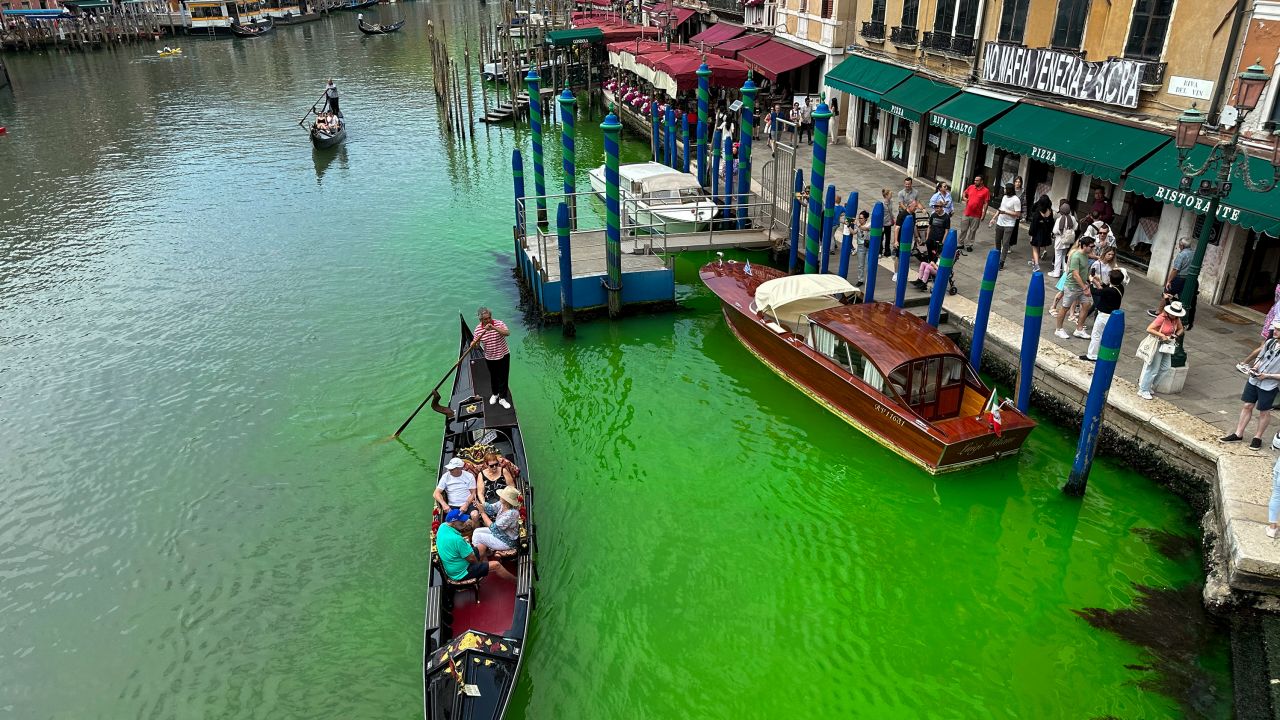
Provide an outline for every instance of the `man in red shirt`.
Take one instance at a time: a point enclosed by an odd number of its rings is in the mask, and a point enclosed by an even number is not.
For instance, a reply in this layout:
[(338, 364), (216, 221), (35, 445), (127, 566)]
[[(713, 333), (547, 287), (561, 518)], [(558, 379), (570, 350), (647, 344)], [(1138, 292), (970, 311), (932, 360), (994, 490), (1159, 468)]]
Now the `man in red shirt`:
[(978, 226), (984, 221), (990, 198), (990, 190), (985, 185), (984, 177), (979, 175), (974, 178), (974, 182), (963, 191), (961, 198), (965, 205), (964, 214), (961, 220), (959, 241), (963, 245), (966, 252), (973, 252), (973, 242)]
[(482, 346), (491, 384), (491, 394), (489, 404), (499, 404), (505, 409), (511, 409), (509, 384), (510, 356), (506, 339), (510, 331), (503, 321), (494, 320), (488, 307), (480, 307), (477, 314), (480, 324), (475, 333), (475, 338)]

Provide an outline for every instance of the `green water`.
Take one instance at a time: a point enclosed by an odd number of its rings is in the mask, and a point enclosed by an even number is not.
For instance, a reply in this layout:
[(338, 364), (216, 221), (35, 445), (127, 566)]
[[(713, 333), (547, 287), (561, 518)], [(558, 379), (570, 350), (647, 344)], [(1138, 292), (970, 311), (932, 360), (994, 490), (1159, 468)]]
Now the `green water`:
[[(771, 374), (736, 343), (695, 273), (704, 256), (679, 260), (680, 311), (580, 326), (577, 340), (521, 324), (511, 273), (509, 150), (529, 138), (494, 129), (461, 146), (439, 129), (423, 28), (429, 12), (456, 28), (477, 26), (476, 6), (434, 2), (379, 7), (380, 15), (410, 20), (400, 35), (365, 39), (344, 16), (249, 41), (181, 39), (183, 58), (157, 61), (148, 46), (89, 54), (9, 57), (16, 90), (0, 96), (0, 301), (0, 714), (23, 718), (411, 718), (421, 716), (420, 659), (429, 503), (440, 430), (426, 415), (397, 443), (381, 443), (455, 357), (457, 316), (485, 303), (513, 324), (513, 383), (539, 491), (540, 575), (532, 635), (512, 715), (531, 718), (941, 717), (1180, 718), (1189, 706), (1139, 687), (1147, 652), (1086, 624), (1072, 610), (1129, 607), (1139, 584), (1170, 589), (1198, 581), (1197, 560), (1164, 558), (1134, 528), (1195, 533), (1187, 506), (1114, 462), (1098, 462), (1083, 504), (1058, 493), (1074, 451), (1070, 432), (1042, 425), (1017, 460), (934, 480), (857, 434)], [(342, 88), (351, 137), (340, 151), (314, 154), (296, 120), (332, 75)], [(1225, 638), (1218, 634), (1200, 659), (1211, 689), (1193, 705), (1210, 718), (1230, 715)], [(600, 157), (598, 132), (578, 141), (584, 169)], [(644, 156), (643, 140), (628, 139), (625, 160)]]

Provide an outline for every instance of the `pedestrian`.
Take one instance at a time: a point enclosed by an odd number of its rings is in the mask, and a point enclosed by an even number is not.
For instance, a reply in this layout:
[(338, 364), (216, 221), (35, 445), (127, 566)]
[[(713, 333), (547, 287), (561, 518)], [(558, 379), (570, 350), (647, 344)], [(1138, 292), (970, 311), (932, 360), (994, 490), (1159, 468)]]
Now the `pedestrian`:
[(1263, 437), (1269, 424), (1271, 412), (1280, 384), (1280, 332), (1280, 320), (1271, 325), (1271, 337), (1264, 341), (1242, 364), (1248, 366), (1248, 377), (1241, 398), (1243, 404), (1235, 431), (1219, 440), (1228, 443), (1241, 441), (1255, 408), (1259, 414), (1256, 431), (1249, 447), (1254, 450), (1261, 450)]
[(807, 136), (807, 145), (813, 145), (813, 126), (812, 109), (810, 101), (806, 98), (805, 102), (801, 106), (801, 136)]
[(960, 241), (966, 252), (972, 252), (974, 240), (978, 226), (985, 218), (990, 198), (990, 190), (986, 187), (983, 176), (976, 175), (972, 184), (963, 191), (961, 198), (965, 204), (965, 208), (960, 231)]
[(1017, 242), (1016, 238), (1019, 220), (1022, 214), (1022, 205), (1016, 193), (1016, 189), (1014, 183), (1005, 183), (1004, 196), (1001, 200), (999, 209), (988, 225), (996, 227), (994, 238), (995, 245), (1000, 251), (1000, 269), (1004, 269), (1009, 248)]
[[(1055, 336), (1065, 340), (1072, 336), (1084, 339), (1090, 339), (1090, 335), (1082, 329), (1091, 299), (1091, 287), (1087, 280), (1090, 261), (1088, 252), (1094, 241), (1090, 238), (1081, 238), (1068, 260), (1068, 267), (1062, 285), (1061, 305), (1056, 320)], [(1069, 336), (1063, 327), (1071, 307), (1079, 302), (1082, 306), (1076, 317), (1076, 330)]]
[(1055, 261), (1053, 270), (1048, 276), (1057, 278), (1061, 276), (1065, 268), (1068, 255), (1075, 241), (1076, 231), (1078, 224), (1071, 210), (1070, 204), (1066, 199), (1062, 199), (1059, 204), (1059, 215), (1054, 224), (1053, 232)]
[(954, 212), (954, 204), (951, 192), (951, 186), (945, 182), (938, 182), (935, 188), (935, 193), (931, 196), (929, 204), (931, 207), (940, 201), (944, 204), (944, 211), (949, 218)]
[(333, 79), (329, 79), (324, 92), (325, 102), (325, 111), (337, 116), (338, 117), (343, 117), (339, 107), (339, 93), (334, 83)]
[(1097, 311), (1093, 326), (1089, 345), (1086, 354), (1080, 356), (1080, 359), (1096, 363), (1103, 333), (1111, 314), (1120, 307), (1123, 299), (1124, 289), (1124, 276), (1120, 270), (1116, 269), (1110, 271), (1107, 283), (1095, 283), (1092, 293), (1094, 307)]
[(506, 339), (511, 332), (503, 321), (493, 319), (492, 314), (487, 307), (480, 307), (477, 314), (480, 322), (475, 335), (482, 346), (490, 380), (491, 392), (489, 404), (499, 404), (505, 409), (511, 409), (509, 384), (510, 354)]
[(1028, 234), (1032, 255), (1032, 260), (1028, 262), (1032, 267), (1033, 272), (1040, 272), (1040, 262), (1041, 252), (1049, 252), (1054, 244), (1053, 234), (1054, 220), (1051, 201), (1047, 195), (1041, 195), (1032, 210), (1028, 224)]
[(792, 124), (793, 143), (798, 145), (799, 140), (802, 127), (802, 114), (799, 102), (794, 102), (791, 110), (789, 114), (789, 118)]
[(1153, 400), (1152, 389), (1170, 367), (1172, 355), (1176, 347), (1177, 338), (1185, 332), (1181, 318), (1186, 314), (1181, 302), (1175, 300), (1165, 307), (1146, 329), (1146, 336), (1140, 344), (1135, 354), (1144, 361), (1138, 384), (1138, 393), (1141, 398), (1147, 400)]
[(1095, 221), (1100, 221), (1108, 225), (1114, 220), (1115, 212), (1110, 200), (1106, 198), (1105, 192), (1102, 187), (1095, 187), (1093, 190), (1093, 198), (1089, 212), (1084, 219), (1086, 225)]
[(893, 246), (893, 229), (895, 225), (895, 206), (892, 191), (887, 188), (882, 188), (882, 202), (884, 209), (883, 220), (884, 224), (880, 252), (881, 257), (890, 257), (894, 255)]
[[(1275, 539), (1280, 531), (1280, 458), (1278, 458), (1273, 468), (1273, 485), (1268, 506), (1268, 526), (1265, 531), (1267, 537)], [(1280, 433), (1272, 442), (1273, 449), (1280, 450)]]
[(781, 117), (780, 112), (780, 105), (775, 103), (772, 107), (771, 111), (766, 115), (764, 126), (765, 132), (768, 138), (769, 147), (773, 152), (779, 134)]
[(857, 278), (853, 285), (860, 290), (865, 283), (869, 255), (870, 215), (868, 211), (864, 210), (858, 213), (855, 234), (858, 242), (854, 246), (854, 250), (862, 249), (858, 256), (858, 270), (855, 276)]
[(1280, 284), (1277, 284), (1275, 291), (1274, 302), (1266, 317), (1262, 329), (1261, 334), (1264, 340), (1269, 336), (1271, 323), (1280, 315)]
[(1093, 251), (1095, 259), (1108, 249), (1116, 248), (1115, 237), (1110, 226), (1099, 221), (1094, 224), (1100, 226), (1091, 229), (1096, 242)]
[[(1178, 251), (1173, 260), (1163, 288), (1162, 302), (1167, 303), (1171, 300), (1180, 297), (1185, 281), (1185, 274), (1193, 259), (1193, 251), (1191, 247), (1191, 241), (1184, 236), (1177, 241), (1177, 247)], [(1153, 310), (1147, 310), (1148, 316), (1155, 317), (1157, 313)], [(1280, 287), (1277, 294), (1280, 295)]]

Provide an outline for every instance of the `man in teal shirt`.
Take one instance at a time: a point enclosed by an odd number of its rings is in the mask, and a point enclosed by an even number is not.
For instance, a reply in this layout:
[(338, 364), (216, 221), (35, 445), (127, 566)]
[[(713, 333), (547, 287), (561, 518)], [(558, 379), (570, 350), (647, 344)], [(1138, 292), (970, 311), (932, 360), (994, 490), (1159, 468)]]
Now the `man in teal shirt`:
[(470, 520), (469, 514), (457, 509), (451, 509), (447, 514), (444, 522), (438, 529), (436, 539), (436, 550), (445, 572), (451, 580), (457, 581), (482, 578), (491, 572), (510, 581), (515, 581), (515, 577), (497, 561), (482, 562), (478, 560), (474, 548), (461, 534)]

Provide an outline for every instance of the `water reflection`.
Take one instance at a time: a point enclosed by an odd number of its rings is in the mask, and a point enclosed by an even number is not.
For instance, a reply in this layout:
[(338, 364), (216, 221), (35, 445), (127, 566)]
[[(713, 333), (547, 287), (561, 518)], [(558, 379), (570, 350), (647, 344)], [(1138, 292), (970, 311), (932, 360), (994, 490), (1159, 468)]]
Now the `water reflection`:
[(348, 162), (346, 145), (344, 141), (336, 147), (328, 148), (321, 148), (313, 147), (313, 160), (315, 167), (317, 185), (321, 183), (326, 172), (337, 159), (339, 168), (344, 171), (348, 168)]

